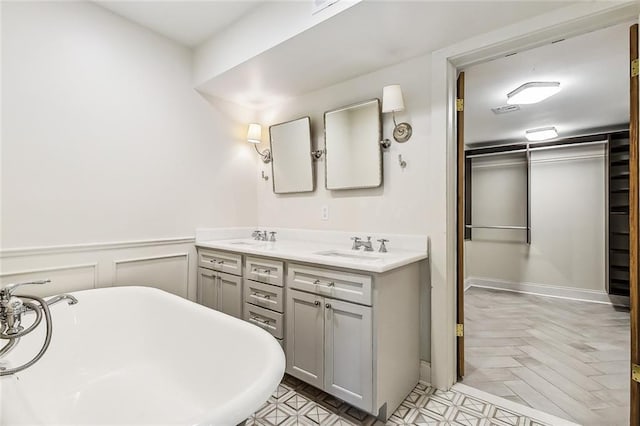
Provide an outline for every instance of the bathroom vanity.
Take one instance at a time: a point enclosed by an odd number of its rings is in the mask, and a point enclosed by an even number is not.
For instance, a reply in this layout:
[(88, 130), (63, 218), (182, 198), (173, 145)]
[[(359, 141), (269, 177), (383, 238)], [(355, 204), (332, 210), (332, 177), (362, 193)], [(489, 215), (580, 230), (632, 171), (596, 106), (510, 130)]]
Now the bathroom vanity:
[[(390, 249), (388, 253), (368, 252), (337, 248), (335, 244), (288, 240), (271, 242), (248, 239), (198, 241), (199, 276), (198, 283), (198, 302), (235, 316), (239, 316), (271, 333), (286, 350), (286, 372), (354, 406), (386, 420), (410, 392), (419, 379), (419, 325), (420, 262), (427, 258), (427, 251), (397, 250)], [(242, 283), (242, 290), (232, 283)], [(240, 305), (243, 313), (237, 313)]]

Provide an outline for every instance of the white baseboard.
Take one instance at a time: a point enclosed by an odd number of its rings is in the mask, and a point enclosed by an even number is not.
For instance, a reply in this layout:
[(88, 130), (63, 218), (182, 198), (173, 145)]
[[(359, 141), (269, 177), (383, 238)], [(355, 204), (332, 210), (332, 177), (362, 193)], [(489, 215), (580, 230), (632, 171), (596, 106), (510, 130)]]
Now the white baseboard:
[(422, 360), (420, 362), (420, 381), (426, 383), (431, 383), (431, 366), (430, 362)]
[(532, 283), (516, 282), (511, 282), (502, 280), (471, 277), (465, 280), (465, 291), (472, 287), (486, 288), (551, 297), (573, 300), (615, 305), (628, 307), (630, 304), (628, 297), (612, 295), (602, 291), (575, 288)]

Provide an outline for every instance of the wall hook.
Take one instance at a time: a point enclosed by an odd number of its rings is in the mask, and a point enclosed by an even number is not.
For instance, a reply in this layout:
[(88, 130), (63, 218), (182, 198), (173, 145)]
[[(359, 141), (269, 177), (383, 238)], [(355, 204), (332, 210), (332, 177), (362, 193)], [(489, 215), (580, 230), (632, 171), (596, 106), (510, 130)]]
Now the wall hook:
[(323, 156), (324, 152), (324, 150), (322, 149), (317, 149), (319, 150), (315, 150), (311, 151), (311, 154), (314, 159), (318, 160)]
[(265, 173), (263, 169), (261, 174), (262, 180), (263, 178), (266, 182), (269, 178), (269, 176), (265, 175)]
[(398, 158), (399, 164), (402, 169), (406, 168), (407, 164), (407, 162), (402, 159), (402, 155), (400, 154), (399, 153)]

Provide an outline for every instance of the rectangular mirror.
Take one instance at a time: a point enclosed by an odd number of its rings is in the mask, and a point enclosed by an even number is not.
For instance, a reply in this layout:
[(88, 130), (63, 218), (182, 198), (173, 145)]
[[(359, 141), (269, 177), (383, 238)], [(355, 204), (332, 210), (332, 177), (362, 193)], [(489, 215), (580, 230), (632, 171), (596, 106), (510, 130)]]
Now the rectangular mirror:
[(315, 188), (314, 184), (315, 180), (311, 154), (311, 143), (310, 120), (309, 116), (298, 119), (269, 126), (270, 142), (272, 157), (273, 192), (279, 194), (306, 192), (312, 192)]
[(382, 154), (380, 145), (381, 135), (381, 121), (380, 102), (377, 98), (367, 101), (330, 111), (324, 113), (325, 137), (325, 185), (327, 189), (332, 190), (379, 187), (382, 183)]

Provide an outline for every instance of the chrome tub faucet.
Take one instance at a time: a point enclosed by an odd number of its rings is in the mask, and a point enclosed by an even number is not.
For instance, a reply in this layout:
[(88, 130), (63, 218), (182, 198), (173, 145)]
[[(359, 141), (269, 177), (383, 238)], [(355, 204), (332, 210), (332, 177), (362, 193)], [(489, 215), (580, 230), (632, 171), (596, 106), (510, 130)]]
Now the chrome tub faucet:
[[(46, 333), (44, 342), (40, 350), (30, 361), (13, 368), (7, 368), (0, 365), (0, 376), (12, 375), (25, 369), (36, 363), (44, 354), (49, 346), (52, 334), (52, 321), (49, 306), (66, 299), (71, 306), (79, 301), (73, 296), (66, 294), (57, 295), (47, 300), (35, 296), (23, 295), (14, 295), (15, 288), (26, 285), (43, 285), (51, 282), (49, 279), (29, 282), (10, 284), (0, 289), (0, 340), (9, 340), (6, 344), (0, 348), (0, 358), (7, 355), (18, 343), (20, 339), (36, 329), (44, 317), (46, 325)], [(31, 325), (26, 328), (22, 326), (22, 315), (34, 312), (36, 316)]]

